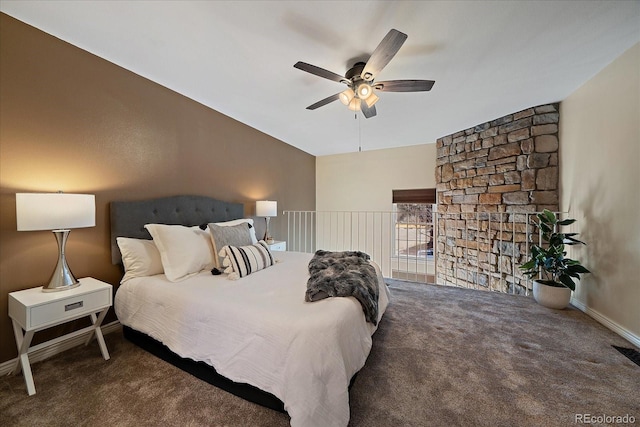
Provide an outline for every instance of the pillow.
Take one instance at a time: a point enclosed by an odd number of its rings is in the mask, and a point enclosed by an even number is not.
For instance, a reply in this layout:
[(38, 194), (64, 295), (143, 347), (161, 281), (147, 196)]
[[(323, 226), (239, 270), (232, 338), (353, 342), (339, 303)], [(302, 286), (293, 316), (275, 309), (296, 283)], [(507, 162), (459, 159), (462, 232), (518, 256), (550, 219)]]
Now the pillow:
[(160, 254), (153, 240), (140, 239), (121, 237), (117, 237), (116, 240), (122, 256), (122, 260), (125, 272), (124, 276), (121, 281), (121, 284), (132, 278), (137, 277), (150, 276), (163, 273), (163, 267)]
[(160, 255), (164, 272), (168, 280), (175, 282), (185, 279), (203, 270), (210, 270), (214, 264), (214, 254), (210, 236), (208, 232), (201, 230), (198, 226), (192, 227), (187, 227), (179, 225), (148, 224), (144, 225), (152, 236)]
[(224, 257), (223, 266), (225, 268), (224, 272), (228, 274), (228, 278), (232, 280), (236, 280), (240, 278), (273, 265), (274, 260), (270, 251), (266, 243), (262, 240), (253, 245), (240, 247), (230, 246), (223, 247), (219, 255)]
[[(214, 254), (218, 254), (224, 246), (243, 246), (250, 245), (254, 243), (251, 238), (249, 225), (247, 222), (243, 222), (236, 225), (228, 226), (222, 226), (211, 223), (208, 226), (212, 241)], [(214, 257), (215, 266), (220, 269), (222, 266), (223, 256), (219, 257)]]
[(215, 225), (222, 226), (233, 226), (244, 223), (248, 223), (250, 225), (249, 230), (250, 228), (251, 243), (254, 244), (258, 242), (255, 232), (254, 221), (252, 218), (243, 218), (245, 219), (229, 220), (231, 221), (221, 222), (215, 223)]

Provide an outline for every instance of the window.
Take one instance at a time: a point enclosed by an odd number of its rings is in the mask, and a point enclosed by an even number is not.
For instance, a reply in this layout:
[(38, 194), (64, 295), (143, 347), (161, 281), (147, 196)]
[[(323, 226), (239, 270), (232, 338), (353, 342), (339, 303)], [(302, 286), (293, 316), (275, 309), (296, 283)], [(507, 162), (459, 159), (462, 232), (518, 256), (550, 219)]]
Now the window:
[(429, 283), (433, 283), (434, 261), (434, 238), (433, 213), (435, 206), (435, 189), (415, 189), (413, 190), (393, 190), (394, 232), (392, 277)]
[(394, 203), (395, 221), (395, 254), (401, 256), (412, 256), (422, 258), (426, 258), (433, 255), (433, 205), (424, 203)]

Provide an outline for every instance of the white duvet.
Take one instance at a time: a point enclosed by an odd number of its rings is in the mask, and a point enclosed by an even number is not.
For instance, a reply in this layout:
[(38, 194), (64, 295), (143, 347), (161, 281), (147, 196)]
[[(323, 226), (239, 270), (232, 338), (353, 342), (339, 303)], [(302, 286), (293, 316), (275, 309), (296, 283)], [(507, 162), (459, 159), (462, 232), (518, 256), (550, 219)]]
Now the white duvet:
[[(291, 418), (291, 425), (308, 427), (347, 426), (349, 419), (349, 404), (348, 387), (351, 377), (363, 367), (372, 345), (372, 336), (377, 327), (366, 322), (361, 305), (355, 298), (330, 298), (315, 302), (304, 302), (308, 271), (307, 267), (312, 254), (289, 252), (274, 252), (274, 257), (281, 262), (236, 281), (228, 280), (225, 275), (215, 276), (206, 271), (181, 282), (171, 283), (162, 275), (131, 279), (120, 285), (115, 298), (115, 311), (121, 323), (146, 334), (163, 343), (179, 356), (209, 363), (222, 375), (234, 381), (251, 384), (274, 395), (284, 402), (284, 406)], [(379, 269), (376, 265), (380, 286), (378, 321), (382, 316), (390, 300)]]

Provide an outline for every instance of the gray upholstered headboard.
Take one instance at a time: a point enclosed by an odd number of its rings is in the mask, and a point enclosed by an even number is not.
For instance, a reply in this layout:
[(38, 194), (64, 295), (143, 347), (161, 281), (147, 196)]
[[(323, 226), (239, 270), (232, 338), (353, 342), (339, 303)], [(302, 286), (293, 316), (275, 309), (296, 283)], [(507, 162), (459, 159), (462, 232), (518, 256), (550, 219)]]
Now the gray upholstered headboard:
[(115, 201), (110, 203), (111, 241), (112, 264), (121, 264), (121, 255), (116, 241), (116, 237), (128, 237), (146, 239), (152, 239), (144, 225), (149, 223), (172, 224), (191, 226), (243, 218), (244, 214), (244, 206), (240, 203), (230, 203), (202, 196), (174, 196), (140, 201)]

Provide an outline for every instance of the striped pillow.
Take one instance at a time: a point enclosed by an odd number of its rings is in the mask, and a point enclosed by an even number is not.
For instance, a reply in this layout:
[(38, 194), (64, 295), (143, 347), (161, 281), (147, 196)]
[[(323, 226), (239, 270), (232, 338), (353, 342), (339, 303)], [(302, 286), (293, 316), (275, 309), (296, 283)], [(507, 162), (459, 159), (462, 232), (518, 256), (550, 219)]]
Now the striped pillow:
[(245, 276), (273, 265), (274, 261), (273, 257), (266, 243), (262, 240), (257, 243), (252, 245), (238, 247), (226, 245), (220, 250), (219, 255), (224, 258), (223, 263), (224, 273), (228, 273), (228, 278), (232, 280), (236, 280)]

